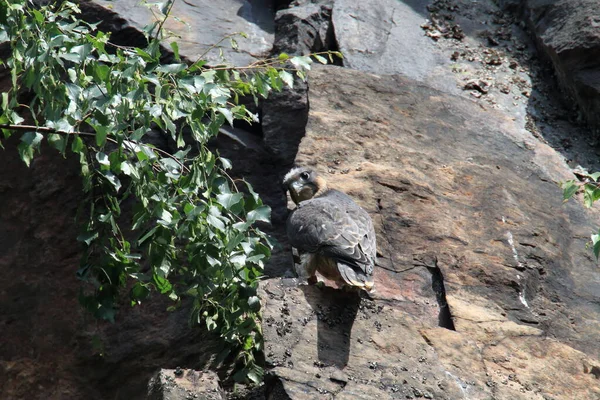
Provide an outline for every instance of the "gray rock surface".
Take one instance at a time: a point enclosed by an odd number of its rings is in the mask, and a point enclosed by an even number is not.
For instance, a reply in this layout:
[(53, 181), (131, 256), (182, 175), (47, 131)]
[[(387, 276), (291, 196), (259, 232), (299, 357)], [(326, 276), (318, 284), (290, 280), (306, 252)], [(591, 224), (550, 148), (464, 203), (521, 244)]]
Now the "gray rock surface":
[(435, 51), (435, 44), (423, 34), (420, 26), (425, 20), (427, 1), (421, 0), (408, 2), (393, 0), (376, 0), (367, 2), (359, 0), (335, 0), (332, 17), (335, 35), (340, 50), (344, 55), (344, 66), (351, 68), (379, 74), (389, 74), (400, 73), (420, 81), (426, 81), (430, 85), (449, 92), (459, 93), (450, 72), (450, 60)]
[[(228, 39), (222, 42), (223, 57), (232, 65), (241, 66), (249, 64), (268, 55), (273, 45), (273, 11), (270, 6), (270, 2), (265, 0), (251, 1), (223, 0), (218, 1), (203, 0), (175, 1), (170, 17), (164, 27), (176, 35), (173, 39), (164, 41), (165, 48), (169, 48), (170, 41), (177, 40), (181, 55), (194, 62), (201, 56), (212, 64), (222, 63), (218, 49), (214, 49), (203, 56), (203, 54), (227, 35), (238, 32), (245, 32), (249, 38), (236, 37), (240, 49), (232, 50)], [(133, 28), (138, 31), (157, 20), (152, 11), (137, 0), (121, 0), (117, 1), (93, 0), (101, 8), (93, 8), (100, 18), (117, 18), (119, 30)]]
[(273, 400), (285, 393), (291, 398), (404, 398), (408, 396), (441, 399), (563, 399), (599, 397), (600, 317), (600, 271), (585, 245), (599, 212), (586, 210), (578, 202), (562, 203), (558, 182), (572, 175), (560, 156), (504, 115), (463, 98), (445, 94), (403, 77), (374, 75), (335, 67), (322, 67), (310, 73), (310, 110), (306, 136), (301, 142), (295, 162), (316, 167), (333, 187), (347, 192), (372, 214), (378, 236), (379, 264), (375, 274), (376, 291), (371, 302), (328, 288), (301, 286), (290, 280), (269, 280), (263, 285), (265, 351), (272, 373)]

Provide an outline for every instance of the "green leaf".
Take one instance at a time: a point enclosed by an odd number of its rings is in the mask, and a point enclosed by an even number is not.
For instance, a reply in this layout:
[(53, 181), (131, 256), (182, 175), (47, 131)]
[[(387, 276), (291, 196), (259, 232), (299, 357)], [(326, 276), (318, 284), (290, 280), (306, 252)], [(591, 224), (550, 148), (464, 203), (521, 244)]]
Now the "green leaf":
[(8, 94), (7, 92), (3, 92), (2, 95), (2, 100), (1, 107), (3, 111), (6, 111), (8, 108), (8, 103), (9, 101)]
[(170, 292), (172, 290), (172, 286), (170, 282), (165, 278), (162, 277), (157, 274), (153, 274), (153, 279), (160, 293), (163, 294)]
[(41, 141), (43, 137), (39, 132), (25, 132), (21, 138), (21, 142), (18, 146), (18, 150), (21, 160), (29, 167), (34, 154), (34, 150), (38, 149)]
[(186, 69), (187, 65), (183, 63), (179, 63), (175, 64), (172, 64), (162, 65), (156, 68), (155, 71), (165, 73), (176, 74)]
[(91, 44), (85, 42), (85, 44), (72, 47), (68, 54), (61, 54), (62, 58), (76, 63), (80, 63), (84, 61), (88, 56), (91, 52), (92, 48)]
[(257, 312), (260, 310), (261, 306), (260, 300), (259, 297), (255, 296), (252, 296), (248, 298), (248, 305), (252, 311)]
[[(221, 231), (225, 231), (225, 225), (223, 221), (214, 215), (210, 214), (209, 214), (206, 219), (209, 224), (218, 229)], [(211, 208), (213, 208), (212, 205)]]
[(158, 226), (155, 226), (151, 229), (144, 235), (138, 240), (138, 246), (140, 246), (149, 238), (154, 235), (158, 228)]
[(195, 206), (189, 203), (187, 203), (184, 207), (184, 211), (188, 219), (194, 219), (199, 215), (205, 210), (205, 206), (201, 205)]
[(164, 209), (160, 208), (159, 207), (157, 214), (157, 216), (159, 220), (158, 222), (164, 225), (170, 225), (173, 220), (173, 215), (168, 211)]
[(584, 205), (589, 208), (592, 207), (593, 203), (599, 199), (600, 197), (600, 190), (596, 188), (596, 186), (588, 183), (584, 185)]
[(54, 134), (49, 134), (48, 137), (48, 141), (49, 145), (59, 151), (64, 155), (66, 151), (67, 143), (67, 137), (66, 135)]
[(284, 70), (280, 70), (282, 71), (279, 71), (279, 75), (282, 80), (289, 88), (293, 88), (294, 79), (292, 74)]
[(31, 161), (33, 158), (33, 148), (25, 143), (20, 143), (17, 148), (18, 150), (19, 155), (21, 159), (26, 165), (28, 168), (30, 165)]
[(599, 230), (598, 234), (593, 234), (591, 235), (591, 239), (592, 241), (594, 254), (596, 258), (596, 260), (598, 260), (600, 255), (600, 232)]
[(94, 126), (94, 128), (96, 132), (95, 140), (98, 147), (103, 147), (105, 144), (108, 131), (108, 128), (104, 126)]
[(74, 153), (79, 153), (83, 151), (84, 145), (82, 140), (79, 135), (75, 135), (72, 143), (71, 148)]
[(131, 298), (134, 303), (140, 304), (142, 300), (145, 300), (148, 296), (150, 292), (148, 288), (140, 282), (136, 282), (133, 286), (130, 292)]
[(240, 203), (240, 202), (243, 198), (243, 194), (239, 193), (223, 193), (225, 194), (221, 194), (217, 195), (217, 199), (218, 203), (222, 205), (225, 209), (230, 210), (232, 209), (232, 207)]
[(104, 82), (108, 79), (110, 72), (110, 67), (104, 64), (95, 64), (93, 68), (94, 68), (94, 76), (98, 81), (98, 83)]
[(30, 131), (23, 134), (21, 138), (21, 141), (31, 146), (35, 149), (39, 149), (39, 146), (43, 138), (42, 134), (38, 132), (34, 132)]
[(250, 211), (247, 215), (247, 219), (249, 222), (260, 221), (266, 222), (270, 222), (271, 210), (270, 206), (263, 205), (254, 210)]
[(206, 317), (205, 321), (208, 330), (211, 331), (215, 330), (217, 328), (217, 324), (212, 317)]
[(174, 56), (177, 61), (181, 60), (180, 59), (179, 51), (179, 47), (177, 43), (177, 42), (172, 42), (171, 41), (170, 46), (174, 53)]
[(327, 60), (326, 58), (316, 54), (312, 56), (314, 57), (314, 58), (322, 64), (327, 64)]
[(102, 175), (105, 179), (106, 181), (110, 183), (117, 193), (119, 191), (121, 187), (121, 183), (119, 179), (110, 171), (102, 171)]
[(310, 70), (311, 68), (310, 64), (312, 63), (312, 59), (308, 56), (296, 56), (292, 58), (291, 57), (290, 61), (294, 66), (300, 70)]
[(36, 21), (41, 24), (44, 20), (42, 13), (35, 9), (31, 10), (31, 11), (34, 16)]
[(570, 180), (568, 181), (560, 183), (563, 190), (563, 200), (566, 201), (572, 197), (577, 191), (579, 188), (578, 184), (574, 180)]
[(99, 235), (97, 231), (91, 231), (83, 233), (77, 237), (77, 240), (84, 243), (89, 246), (93, 240), (97, 239)]
[(225, 118), (232, 127), (233, 125), (233, 115), (231, 110), (227, 108), (217, 108), (217, 109)]
[(140, 179), (140, 176), (136, 168), (131, 163), (127, 161), (123, 161), (121, 164), (120, 168), (123, 174), (124, 174), (131, 177), (136, 179)]
[(285, 61), (289, 59), (290, 58), (288, 54), (284, 53), (280, 53), (278, 57), (279, 60), (281, 61)]
[(263, 376), (262, 371), (258, 369), (258, 366), (257, 368), (248, 372), (247, 376), (249, 380), (258, 385), (259, 384), (262, 382), (262, 378)]
[(106, 154), (102, 152), (98, 152), (97, 154), (96, 152), (96, 160), (97, 160), (99, 164), (106, 166), (110, 166), (110, 163), (109, 158)]
[(232, 168), (233, 166), (230, 160), (226, 158), (222, 157), (219, 157), (219, 159), (223, 167), (223, 169), (228, 170)]

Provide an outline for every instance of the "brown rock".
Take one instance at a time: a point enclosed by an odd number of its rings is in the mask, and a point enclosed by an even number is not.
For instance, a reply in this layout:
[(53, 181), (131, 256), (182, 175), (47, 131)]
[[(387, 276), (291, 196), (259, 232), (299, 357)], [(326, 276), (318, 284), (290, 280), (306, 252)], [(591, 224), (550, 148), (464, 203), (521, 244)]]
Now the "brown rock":
[[(310, 75), (310, 110), (306, 136), (300, 144), (296, 163), (316, 167), (334, 187), (344, 191), (370, 212), (377, 229), (379, 257), (373, 301), (358, 298), (331, 288), (282, 286), (277, 280), (266, 281), (264, 316), (274, 322), (264, 328), (266, 352), (276, 386), (292, 398), (327, 398), (364, 395), (368, 398), (404, 398), (417, 395), (439, 399), (543, 399), (597, 398), (600, 394), (600, 381), (595, 377), (600, 369), (600, 311), (592, 305), (600, 302), (600, 281), (597, 267), (585, 249), (586, 237), (598, 215), (575, 202), (564, 204), (556, 182), (572, 175), (551, 147), (529, 140), (509, 119), (456, 96), (446, 95), (401, 76), (380, 76), (332, 67), (316, 68)], [(349, 379), (345, 386), (329, 379), (333, 370), (341, 370)], [(347, 174), (327, 173), (339, 169), (348, 169)]]

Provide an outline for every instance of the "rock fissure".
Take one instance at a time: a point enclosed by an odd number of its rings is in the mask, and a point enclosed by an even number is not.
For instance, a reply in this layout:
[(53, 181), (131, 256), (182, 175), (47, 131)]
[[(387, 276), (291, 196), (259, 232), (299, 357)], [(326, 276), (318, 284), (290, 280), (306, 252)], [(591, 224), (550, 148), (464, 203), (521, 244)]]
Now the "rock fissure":
[(441, 269), (439, 268), (437, 258), (434, 256), (427, 261), (417, 260), (417, 266), (425, 267), (431, 275), (431, 288), (435, 294), (437, 303), (439, 308), (438, 321), (438, 326), (454, 331), (456, 330), (450, 308), (446, 298), (446, 290), (444, 284), (444, 278)]

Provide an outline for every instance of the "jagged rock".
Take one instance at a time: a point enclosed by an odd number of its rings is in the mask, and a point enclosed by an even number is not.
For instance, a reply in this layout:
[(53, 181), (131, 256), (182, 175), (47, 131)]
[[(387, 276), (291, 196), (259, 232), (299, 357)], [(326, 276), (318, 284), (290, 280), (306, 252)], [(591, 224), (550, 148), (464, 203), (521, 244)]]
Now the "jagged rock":
[(521, 8), (527, 22), (541, 51), (551, 60), (559, 82), (565, 92), (576, 101), (586, 119), (593, 125), (600, 126), (600, 8), (596, 0), (529, 0), (521, 3)]
[(219, 385), (219, 378), (214, 372), (208, 371), (198, 371), (182, 369), (160, 369), (150, 380), (148, 386), (148, 393), (147, 400), (187, 400), (191, 399), (206, 400), (226, 400), (225, 395)]
[(336, 46), (331, 23), (331, 4), (310, 4), (279, 10), (275, 16), (275, 38), (273, 49), (274, 54), (284, 53), (302, 55), (327, 50), (333, 50)]
[[(322, 67), (311, 71), (309, 99), (311, 106), (306, 136), (301, 142), (295, 162), (316, 167), (333, 186), (348, 193), (372, 215), (378, 237), (379, 262), (375, 272), (376, 290), (372, 302), (328, 287), (296, 286), (287, 281), (269, 280), (263, 284), (265, 352), (271, 375), (269, 386), (275, 391), (270, 398), (338, 398), (404, 398), (408, 396), (441, 399), (544, 399), (596, 398), (600, 396), (599, 365), (600, 349), (600, 273), (585, 244), (599, 213), (584, 209), (578, 202), (563, 203), (557, 181), (571, 177), (568, 167), (551, 148), (532, 139), (511, 120), (492, 110), (486, 110), (462, 97), (445, 94), (401, 76), (381, 76), (333, 67)], [(340, 369), (348, 382), (329, 378)]]
[[(232, 65), (241, 66), (249, 64), (268, 55), (273, 43), (273, 11), (268, 0), (249, 1), (223, 0), (218, 2), (207, 0), (196, 0), (192, 1), (175, 1), (170, 18), (166, 21), (165, 28), (175, 33), (179, 37), (165, 40), (165, 47), (169, 48), (170, 41), (176, 40), (179, 46), (180, 55), (194, 62), (201, 57), (212, 64), (222, 63), (218, 48), (203, 55), (211, 46), (216, 45), (226, 36), (236, 32), (245, 32), (249, 38), (236, 37), (239, 48), (235, 50), (230, 47), (229, 40), (222, 42), (223, 57)], [(103, 21), (103, 28), (114, 32), (125, 39), (130, 46), (133, 38), (138, 37), (137, 42), (144, 39), (140, 29), (156, 21), (151, 11), (137, 0), (123, 0), (117, 1), (93, 0), (81, 3), (87, 18)]]

